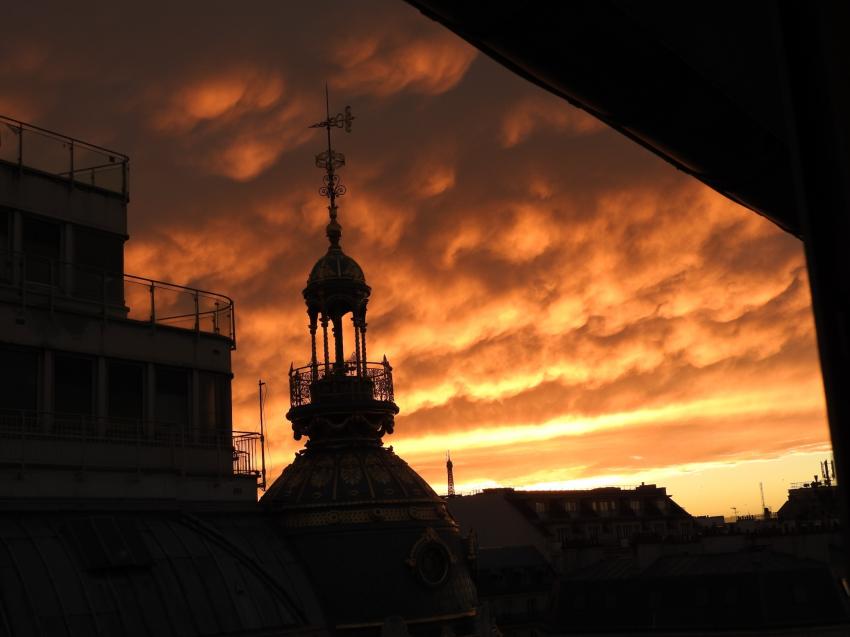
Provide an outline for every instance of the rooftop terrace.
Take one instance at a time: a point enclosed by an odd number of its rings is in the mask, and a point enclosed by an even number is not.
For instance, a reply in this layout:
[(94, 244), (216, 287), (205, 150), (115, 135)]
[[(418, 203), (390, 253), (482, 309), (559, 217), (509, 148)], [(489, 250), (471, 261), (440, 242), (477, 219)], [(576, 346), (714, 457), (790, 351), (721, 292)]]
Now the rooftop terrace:
[(129, 158), (123, 154), (5, 116), (0, 116), (0, 161), (18, 166), (21, 170), (25, 169), (65, 179), (72, 185), (93, 188), (121, 195), (125, 200), (129, 199)]

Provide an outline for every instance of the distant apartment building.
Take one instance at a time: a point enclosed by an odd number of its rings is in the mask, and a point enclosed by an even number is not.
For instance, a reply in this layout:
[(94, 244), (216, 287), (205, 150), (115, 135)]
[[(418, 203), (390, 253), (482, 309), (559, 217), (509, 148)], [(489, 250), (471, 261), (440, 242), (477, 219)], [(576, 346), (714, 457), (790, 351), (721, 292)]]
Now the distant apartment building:
[(449, 509), (464, 531), (475, 530), (482, 548), (525, 544), (535, 546), (554, 563), (567, 548), (595, 546), (624, 547), (637, 539), (684, 540), (695, 533), (695, 520), (667, 494), (665, 487), (643, 484), (633, 488), (608, 487), (585, 490), (522, 491), (509, 488), (487, 489), (478, 494), (448, 498)]
[(786, 528), (802, 531), (809, 530), (826, 530), (838, 528), (840, 519), (839, 510), (838, 487), (833, 484), (815, 480), (809, 483), (793, 484), (788, 491), (788, 499), (777, 512), (777, 517), (780, 523)]

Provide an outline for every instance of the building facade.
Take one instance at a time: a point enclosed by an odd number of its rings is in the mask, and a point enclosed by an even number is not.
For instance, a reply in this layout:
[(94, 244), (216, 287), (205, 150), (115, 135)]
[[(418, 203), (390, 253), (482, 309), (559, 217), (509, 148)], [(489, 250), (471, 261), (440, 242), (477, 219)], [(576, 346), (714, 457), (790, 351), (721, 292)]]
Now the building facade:
[[(259, 434), (234, 431), (231, 420), (231, 353), (236, 343), (234, 304), (227, 296), (123, 273), (123, 247), (128, 238), (129, 160), (122, 154), (6, 118), (0, 124), (0, 324), (5, 325), (0, 339), (0, 493), (4, 497), (73, 496), (253, 500), (261, 471)], [(122, 478), (131, 467), (138, 479), (128, 482)], [(105, 479), (87, 479), (96, 473)]]

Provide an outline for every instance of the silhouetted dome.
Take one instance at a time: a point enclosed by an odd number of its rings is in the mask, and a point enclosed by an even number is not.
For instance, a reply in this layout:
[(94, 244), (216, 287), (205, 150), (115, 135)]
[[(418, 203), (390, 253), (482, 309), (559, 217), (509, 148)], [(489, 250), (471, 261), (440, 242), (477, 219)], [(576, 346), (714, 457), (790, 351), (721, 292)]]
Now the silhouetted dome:
[(365, 276), (362, 269), (354, 259), (343, 253), (341, 249), (331, 249), (315, 263), (308, 278), (308, 285), (333, 280), (350, 280), (365, 284)]
[[(462, 538), (444, 502), (422, 478), (390, 449), (373, 444), (355, 445), (313, 447), (299, 454), (262, 497), (261, 503), (287, 533), (287, 539), (303, 559), (332, 624), (379, 624), (391, 613), (415, 621), (441, 625), (453, 634), (470, 634), (475, 631), (471, 623), (478, 598), (467, 562), (471, 548)], [(440, 635), (438, 627), (431, 634)]]
[(0, 592), (0, 634), (21, 637), (53, 635), (129, 635), (159, 637), (166, 635), (198, 636), (311, 634), (326, 623), (313, 586), (297, 560), (298, 553), (284, 539), (269, 519), (245, 509), (236, 514), (218, 502), (216, 513), (186, 514), (168, 508), (130, 511), (95, 508), (95, 502), (69, 498), (67, 510), (41, 511), (9, 509), (0, 514), (0, 540), (3, 580)]
[(377, 446), (357, 446), (342, 450), (334, 448), (326, 451), (298, 454), (295, 459), (272, 485), (262, 499), (263, 504), (275, 508), (299, 508), (305, 505), (312, 507), (323, 506), (329, 508), (351, 505), (373, 505), (380, 502), (396, 503), (403, 501), (405, 507), (418, 500), (430, 505), (436, 511), (445, 511), (443, 500), (432, 489), (405, 461), (389, 449)]

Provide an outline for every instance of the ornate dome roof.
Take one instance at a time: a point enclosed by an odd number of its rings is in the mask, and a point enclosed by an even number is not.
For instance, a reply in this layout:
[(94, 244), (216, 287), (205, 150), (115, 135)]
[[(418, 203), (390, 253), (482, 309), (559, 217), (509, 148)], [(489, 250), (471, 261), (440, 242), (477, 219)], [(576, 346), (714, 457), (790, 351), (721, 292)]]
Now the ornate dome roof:
[(362, 269), (354, 259), (343, 253), (342, 249), (333, 247), (317, 261), (310, 272), (307, 283), (309, 285), (331, 280), (347, 280), (365, 284), (365, 276)]
[(469, 568), (470, 560), (475, 560), (474, 540), (461, 538), (458, 527), (440, 496), (408, 465), (390, 449), (373, 444), (313, 447), (299, 454), (262, 497), (261, 503), (275, 520), (304, 561), (332, 622), (338, 626), (379, 627), (388, 615), (397, 615), (422, 627), (420, 634), (473, 634), (477, 594)]
[(275, 508), (287, 508), (346, 507), (364, 504), (371, 507), (380, 502), (397, 503), (403, 500), (407, 505), (418, 501), (437, 505), (444, 511), (443, 501), (423, 479), (402, 459), (389, 448), (375, 445), (364, 445), (345, 448), (313, 449), (297, 454), (292, 464), (285, 468), (281, 475), (271, 486), (262, 499), (263, 504)]

